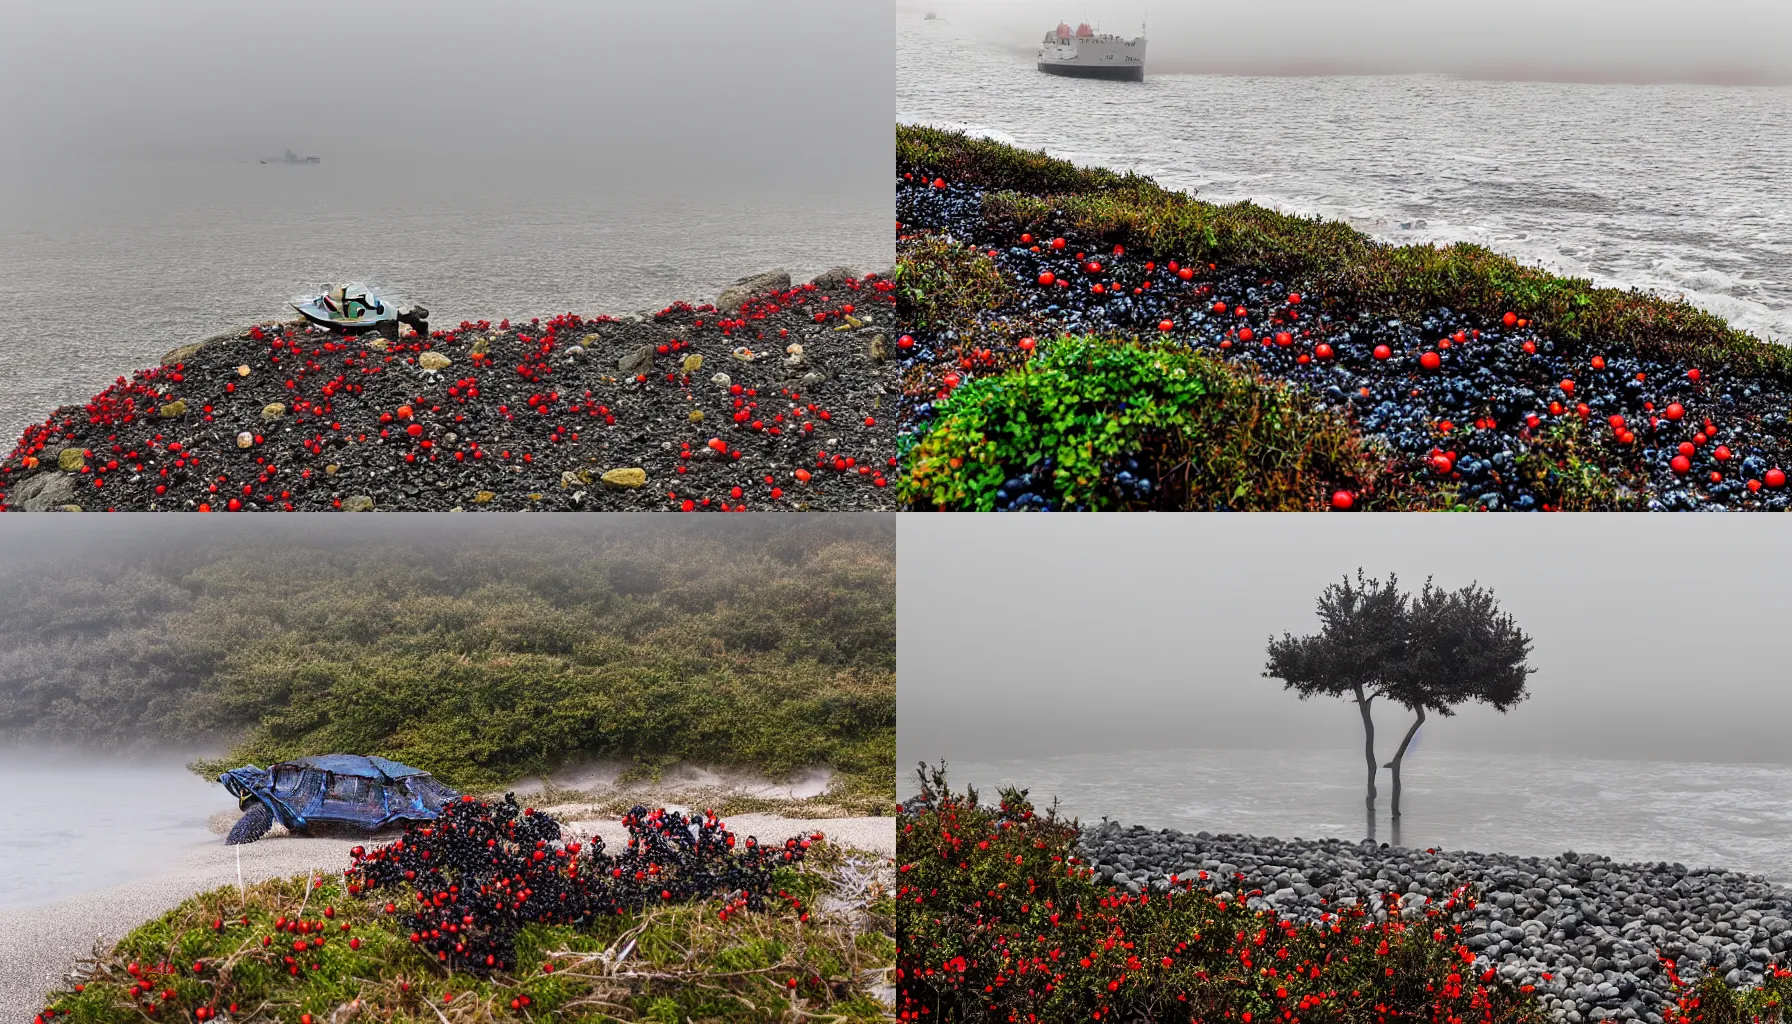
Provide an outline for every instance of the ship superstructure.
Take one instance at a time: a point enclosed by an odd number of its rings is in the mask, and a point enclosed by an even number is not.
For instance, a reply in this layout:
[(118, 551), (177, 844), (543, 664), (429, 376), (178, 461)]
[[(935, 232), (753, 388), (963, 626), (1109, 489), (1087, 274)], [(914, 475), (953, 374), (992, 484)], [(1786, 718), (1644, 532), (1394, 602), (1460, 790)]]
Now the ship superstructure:
[(1114, 34), (1098, 33), (1085, 22), (1072, 31), (1068, 24), (1061, 22), (1045, 35), (1038, 53), (1038, 69), (1046, 73), (1065, 76), (1141, 82), (1144, 77), (1146, 39), (1143, 33), (1130, 39)]

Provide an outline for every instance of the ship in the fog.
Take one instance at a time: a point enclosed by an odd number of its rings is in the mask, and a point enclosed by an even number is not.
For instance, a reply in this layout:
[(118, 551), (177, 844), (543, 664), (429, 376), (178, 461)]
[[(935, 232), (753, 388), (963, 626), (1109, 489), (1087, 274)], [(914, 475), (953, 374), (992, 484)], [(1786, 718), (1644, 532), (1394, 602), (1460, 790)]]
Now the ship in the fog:
[(321, 158), (313, 155), (301, 157), (289, 149), (284, 151), (283, 156), (274, 158), (262, 159), (259, 163), (266, 164), (317, 164), (321, 162)]
[(1063, 76), (1128, 81), (1142, 81), (1144, 77), (1146, 39), (1143, 33), (1130, 39), (1114, 34), (1098, 34), (1085, 22), (1073, 30), (1063, 22), (1045, 35), (1038, 56), (1038, 69), (1043, 72)]

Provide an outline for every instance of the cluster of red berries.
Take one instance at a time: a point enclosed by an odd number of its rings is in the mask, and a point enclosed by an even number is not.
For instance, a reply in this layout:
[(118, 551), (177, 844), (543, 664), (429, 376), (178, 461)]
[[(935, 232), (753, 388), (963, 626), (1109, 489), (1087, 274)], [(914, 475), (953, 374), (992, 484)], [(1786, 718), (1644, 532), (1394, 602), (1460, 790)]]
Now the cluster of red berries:
[(560, 843), (560, 824), (509, 796), (499, 803), (464, 797), (448, 804), (434, 821), (414, 823), (394, 843), (369, 851), (357, 847), (348, 874), (353, 890), (397, 889), (407, 893), (384, 904), (387, 914), (403, 913), (410, 940), (433, 954), (446, 967), (479, 973), (515, 969), (515, 935), (530, 923), (590, 926), (602, 919), (661, 905), (730, 896), (724, 914), (763, 910), (777, 868), (800, 862), (819, 835), (790, 839), (779, 846), (762, 845), (752, 836), (740, 842), (712, 812), (700, 817), (637, 806), (620, 820), (631, 835), (623, 852), (608, 854), (602, 841)]

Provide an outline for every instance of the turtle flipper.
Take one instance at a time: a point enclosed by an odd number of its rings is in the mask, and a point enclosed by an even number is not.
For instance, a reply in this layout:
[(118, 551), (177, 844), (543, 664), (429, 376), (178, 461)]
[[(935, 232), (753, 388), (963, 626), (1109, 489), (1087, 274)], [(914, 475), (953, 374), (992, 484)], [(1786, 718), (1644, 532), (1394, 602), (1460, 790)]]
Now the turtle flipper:
[(254, 842), (268, 832), (273, 822), (273, 814), (268, 806), (258, 800), (247, 809), (226, 838), (226, 845), (236, 845)]

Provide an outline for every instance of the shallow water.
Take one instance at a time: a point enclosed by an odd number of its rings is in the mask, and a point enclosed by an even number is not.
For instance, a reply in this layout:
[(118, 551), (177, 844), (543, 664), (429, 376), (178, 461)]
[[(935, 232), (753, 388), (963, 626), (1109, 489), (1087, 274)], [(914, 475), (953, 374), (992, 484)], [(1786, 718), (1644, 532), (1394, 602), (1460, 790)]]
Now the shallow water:
[(568, 162), (421, 161), (411, 164), (331, 156), (316, 166), (263, 165), (257, 162), (59, 161), (52, 165), (0, 165), (0, 351), (0, 455), (24, 428), (63, 403), (85, 401), (115, 378), (153, 364), (171, 348), (263, 318), (293, 316), (287, 300), (345, 278), (370, 282), (390, 294), (426, 305), (436, 326), (468, 319), (632, 312), (679, 300), (712, 301), (722, 286), (746, 274), (782, 266), (801, 281), (834, 265), (884, 271), (893, 260), (888, 193), (881, 202), (810, 193), (799, 196), (692, 194), (689, 185), (651, 193), (617, 191), (604, 175)]
[[(1089, 754), (994, 762), (951, 762), (954, 789), (970, 783), (992, 800), (1003, 782), (1026, 786), (1038, 807), (1058, 796), (1063, 810), (1090, 823), (1107, 818), (1157, 828), (1309, 838), (1365, 838), (1408, 846), (1547, 856), (1573, 850), (1629, 861), (1664, 861), (1745, 871), (1792, 883), (1792, 766), (1610, 760), (1542, 755), (1487, 755), (1425, 749), (1422, 738), (1403, 769), (1403, 817), (1397, 835), (1389, 819), (1390, 773), (1380, 772), (1378, 815), (1372, 827), (1363, 808), (1364, 764), (1359, 750), (1200, 750)], [(913, 777), (904, 780), (903, 796), (914, 793)]]
[(176, 758), (135, 758), (128, 760), (64, 750), (36, 752), (0, 749), (0, 865), (0, 908), (37, 905), (151, 875), (176, 861), (181, 852), (199, 843), (220, 841), (207, 827), (208, 816), (232, 807), (232, 799), (221, 787), (188, 772)]
[(1374, 236), (1402, 243), (1467, 241), (1594, 282), (1678, 295), (1764, 338), (1792, 341), (1792, 137), (1792, 88), (1600, 85), (1474, 81), (1442, 76), (1264, 77), (1149, 74), (1143, 84), (1060, 79), (1036, 72), (1028, 35), (1003, 48), (945, 17), (930, 22), (911, 12), (897, 21), (897, 120), (964, 129), (1082, 163), (1138, 172), (1220, 203), (1246, 199), (1288, 212), (1343, 220)]

